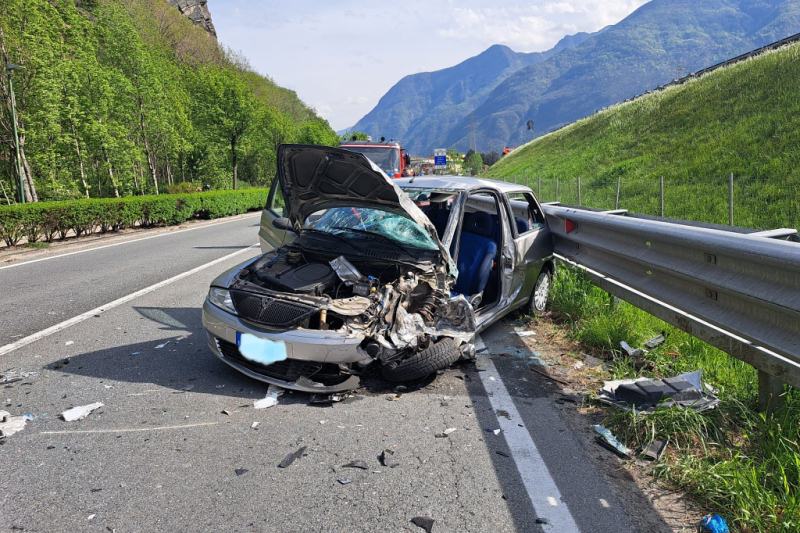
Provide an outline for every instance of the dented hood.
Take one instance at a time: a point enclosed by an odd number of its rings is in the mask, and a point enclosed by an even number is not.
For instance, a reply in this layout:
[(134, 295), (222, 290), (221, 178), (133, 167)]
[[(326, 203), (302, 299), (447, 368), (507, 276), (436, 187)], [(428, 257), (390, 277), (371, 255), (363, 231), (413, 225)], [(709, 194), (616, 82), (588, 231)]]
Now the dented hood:
[(278, 176), (286, 204), (287, 216), (295, 227), (300, 228), (308, 216), (318, 211), (335, 207), (365, 207), (382, 209), (404, 215), (425, 229), (438, 246), (445, 266), (450, 276), (457, 277), (457, 271), (448, 251), (439, 238), (435, 228), (428, 218), (400, 188), (382, 170), (361, 154), (333, 147), (284, 144), (278, 148)]

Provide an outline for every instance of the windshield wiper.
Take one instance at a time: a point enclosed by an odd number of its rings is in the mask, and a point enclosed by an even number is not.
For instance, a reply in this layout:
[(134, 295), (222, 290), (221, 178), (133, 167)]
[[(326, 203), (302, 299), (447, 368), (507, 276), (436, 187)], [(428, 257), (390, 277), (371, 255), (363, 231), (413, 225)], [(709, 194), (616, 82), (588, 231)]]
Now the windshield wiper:
[(349, 240), (342, 236), (337, 234), (315, 228), (309, 227), (305, 227), (301, 229), (301, 233), (308, 232), (313, 234), (322, 235), (335, 238), (337, 240), (346, 244), (350, 247), (354, 249), (359, 249), (352, 244)]
[(399, 242), (387, 236), (380, 233), (362, 229), (349, 227), (335, 226), (331, 228), (333, 229), (352, 232), (360, 234), (379, 237), (385, 241), (390, 243), (411, 257), (415, 257), (415, 254), (413, 253), (406, 247)]

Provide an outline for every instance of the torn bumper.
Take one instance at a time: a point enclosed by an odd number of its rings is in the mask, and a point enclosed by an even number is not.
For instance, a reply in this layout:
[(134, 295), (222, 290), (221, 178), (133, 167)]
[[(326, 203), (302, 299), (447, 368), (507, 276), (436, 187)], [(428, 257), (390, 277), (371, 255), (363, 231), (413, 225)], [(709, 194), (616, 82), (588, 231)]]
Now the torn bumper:
[[(208, 335), (209, 348), (220, 359), (235, 369), (252, 378), (289, 389), (315, 393), (337, 392), (356, 388), (360, 382), (357, 377), (340, 374), (337, 365), (371, 361), (370, 357), (358, 347), (365, 338), (361, 334), (333, 331), (317, 331), (296, 329), (278, 333), (265, 332), (248, 325), (232, 314), (224, 311), (206, 301), (203, 306), (202, 321)], [(261, 338), (285, 343), (288, 359), (267, 365), (248, 360), (241, 355), (236, 343), (237, 332), (250, 334)]]

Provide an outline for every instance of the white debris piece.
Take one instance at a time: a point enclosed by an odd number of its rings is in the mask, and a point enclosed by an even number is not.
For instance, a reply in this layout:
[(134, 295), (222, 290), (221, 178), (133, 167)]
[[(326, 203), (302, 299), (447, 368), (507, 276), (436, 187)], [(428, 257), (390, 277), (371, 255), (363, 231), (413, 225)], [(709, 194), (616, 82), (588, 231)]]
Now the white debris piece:
[(494, 429), (493, 432), (494, 435), (499, 435), (501, 433), (501, 429)]
[(30, 417), (24, 415), (22, 416), (12, 416), (8, 411), (0, 411), (0, 439), (8, 437), (24, 429), (27, 421), (31, 419)]
[(259, 426), (259, 422), (257, 421), (253, 421), (251, 425), (251, 429), (255, 429)]
[(74, 344), (74, 341), (70, 340), (65, 342), (65, 346), (69, 346)]
[(167, 341), (163, 343), (155, 346), (154, 349), (161, 349), (168, 345), (170, 341)]
[(70, 422), (80, 420), (85, 418), (92, 412), (104, 406), (104, 404), (100, 402), (96, 402), (88, 405), (74, 407), (61, 413), (61, 416), (64, 421)]
[(445, 429), (443, 433), (446, 435), (449, 435), (458, 430), (457, 429), (452, 427), (450, 428)]
[(525, 337), (536, 336), (536, 332), (532, 330), (516, 330), (517, 335), (520, 337)]
[(254, 400), (254, 409), (263, 409), (272, 407), (278, 404), (278, 398), (283, 395), (283, 389), (274, 385), (270, 385), (267, 392), (266, 396), (262, 399)]

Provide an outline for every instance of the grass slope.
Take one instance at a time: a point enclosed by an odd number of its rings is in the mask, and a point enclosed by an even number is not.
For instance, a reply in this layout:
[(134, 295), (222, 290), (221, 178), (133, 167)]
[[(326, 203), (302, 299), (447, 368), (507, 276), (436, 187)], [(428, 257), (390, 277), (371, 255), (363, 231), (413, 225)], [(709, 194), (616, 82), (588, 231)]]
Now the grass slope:
[(735, 225), (762, 229), (800, 225), (800, 91), (800, 44), (787, 47), (709, 74), (699, 79), (613, 107), (525, 145), (489, 169), (488, 176), (492, 178), (525, 180), (547, 201), (576, 202), (576, 177), (581, 177), (582, 204), (595, 207), (614, 208), (617, 180), (621, 180), (621, 207), (640, 213), (659, 215), (659, 176), (665, 176), (666, 217), (727, 224), (727, 175), (735, 175)]

